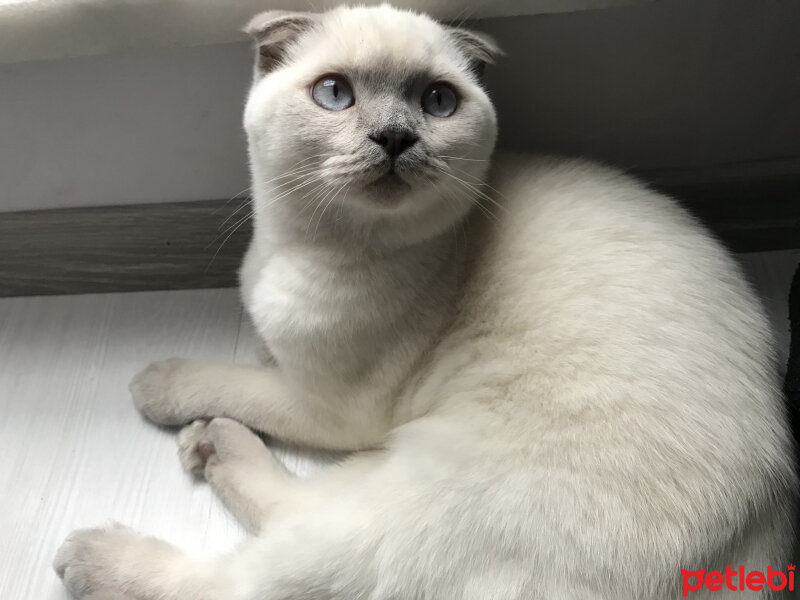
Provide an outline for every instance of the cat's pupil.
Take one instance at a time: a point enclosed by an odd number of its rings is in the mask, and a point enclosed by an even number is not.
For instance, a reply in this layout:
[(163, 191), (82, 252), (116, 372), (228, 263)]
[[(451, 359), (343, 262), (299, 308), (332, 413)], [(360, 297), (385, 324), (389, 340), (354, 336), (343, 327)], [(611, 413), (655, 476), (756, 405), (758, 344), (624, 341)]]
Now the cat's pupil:
[(334, 97), (338, 97), (339, 93), (338, 85), (335, 83), (334, 82), (332, 89)]

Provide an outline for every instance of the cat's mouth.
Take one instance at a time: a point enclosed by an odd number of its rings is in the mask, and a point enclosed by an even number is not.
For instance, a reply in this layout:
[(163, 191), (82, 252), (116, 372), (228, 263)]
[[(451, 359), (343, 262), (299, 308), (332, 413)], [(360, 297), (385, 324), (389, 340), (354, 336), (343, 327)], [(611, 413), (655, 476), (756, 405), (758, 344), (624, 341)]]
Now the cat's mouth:
[(428, 159), (418, 156), (404, 156), (393, 159), (388, 159), (375, 166), (376, 175), (373, 182), (394, 182), (403, 184), (407, 187), (411, 187), (417, 182), (419, 178), (430, 170), (430, 165)]
[(376, 160), (366, 160), (362, 157), (338, 160), (343, 166), (328, 163), (329, 175), (332, 179), (351, 188), (360, 189), (372, 204), (398, 206), (422, 182), (430, 167), (426, 160), (418, 156), (408, 156), (393, 159), (382, 157)]
[(393, 201), (401, 194), (410, 191), (411, 185), (406, 181), (395, 171), (391, 170), (368, 184), (367, 188), (374, 193), (374, 195), (382, 201)]
[(403, 167), (396, 162), (392, 161), (388, 161), (375, 167), (371, 177), (365, 182), (364, 188), (369, 191), (374, 193), (379, 199), (393, 199), (399, 194), (410, 191), (412, 184), (409, 175)]

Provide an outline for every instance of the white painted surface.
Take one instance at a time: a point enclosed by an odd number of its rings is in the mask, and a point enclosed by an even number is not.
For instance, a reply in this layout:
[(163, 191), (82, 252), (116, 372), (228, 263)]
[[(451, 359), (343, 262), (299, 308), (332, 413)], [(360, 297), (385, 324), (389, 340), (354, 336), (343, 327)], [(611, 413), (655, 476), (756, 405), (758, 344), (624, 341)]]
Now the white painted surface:
[(0, 438), (7, 442), (0, 469), (0, 599), (38, 600), (67, 598), (49, 564), (59, 541), (73, 528), (114, 520), (131, 523), (189, 548), (218, 550), (232, 547), (241, 534), (238, 525), (227, 515), (205, 485), (193, 485), (178, 464), (173, 435), (146, 424), (134, 411), (126, 386), (133, 373), (153, 358), (186, 353), (215, 360), (232, 361), (241, 315), (234, 290), (212, 291), (0, 299)]
[[(3, 443), (0, 478), (0, 597), (4, 600), (66, 600), (66, 594), (49, 564), (60, 542), (70, 530), (114, 519), (206, 555), (232, 548), (244, 534), (204, 484), (195, 484), (179, 469), (173, 432), (160, 430), (142, 420), (132, 406), (127, 389), (129, 378), (149, 361), (174, 355), (221, 361), (253, 362), (256, 340), (242, 319), (235, 289), (196, 291), (0, 299), (0, 439)], [(780, 334), (782, 357), (786, 355), (788, 339), (786, 304), (791, 275), (800, 260), (800, 251), (743, 256), (743, 260), (765, 298)], [(307, 470), (318, 468), (312, 463), (297, 459), (289, 465)]]
[[(497, 37), (510, 54), (488, 71), (487, 83), (499, 109), (501, 144), (511, 148), (589, 156), (625, 167), (690, 167), (800, 155), (800, 80), (798, 72), (800, 4), (797, 0), (671, 0), (663, 2), (640, 2), (609, 10), (483, 20), (479, 26)], [(240, 115), (252, 67), (248, 43), (195, 47), (141, 47), (118, 54), (0, 65), (0, 211), (63, 207), (229, 198), (249, 187)], [(158, 2), (125, 2), (142, 17)], [(466, 6), (489, 8), (494, 2), (474, 1)], [(62, 21), (63, 36), (72, 30)]]
[[(0, 593), (2, 600), (59, 600), (67, 598), (49, 564), (59, 543), (72, 529), (100, 524), (112, 519), (164, 538), (202, 555), (231, 550), (245, 534), (204, 483), (196, 483), (181, 470), (176, 453), (175, 432), (157, 428), (143, 420), (133, 408), (127, 387), (130, 377), (154, 359), (180, 356), (225, 362), (256, 363), (256, 342), (251, 328), (243, 318), (236, 289), (0, 299), (0, 436), (5, 448), (0, 464)], [(278, 454), (293, 472), (311, 474), (324, 463), (322, 453), (300, 453), (282, 448)]]

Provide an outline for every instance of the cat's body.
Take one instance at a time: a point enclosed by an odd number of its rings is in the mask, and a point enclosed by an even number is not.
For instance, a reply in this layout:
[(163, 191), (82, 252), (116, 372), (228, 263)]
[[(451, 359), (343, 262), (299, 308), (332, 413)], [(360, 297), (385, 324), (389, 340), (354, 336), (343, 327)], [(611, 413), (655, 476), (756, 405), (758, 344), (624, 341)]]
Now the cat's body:
[[(785, 429), (774, 427), (783, 410), (767, 324), (759, 304), (744, 287), (737, 264), (677, 206), (619, 173), (580, 161), (501, 157), (489, 182), (504, 201), (496, 223), (468, 223), (439, 246), (439, 261), (450, 267), (461, 262), (469, 277), (460, 294), (404, 276), (387, 283), (376, 277), (357, 277), (351, 288), (341, 289), (342, 276), (327, 280), (303, 257), (287, 257), (280, 272), (246, 263), (243, 279), (244, 300), (269, 346), (272, 322), (292, 322), (269, 298), (279, 297), (298, 312), (293, 349), (322, 335), (331, 338), (369, 315), (368, 338), (355, 343), (366, 364), (377, 356), (378, 376), (365, 372), (371, 402), (391, 408), (392, 426), (385, 456), (366, 466), (370, 474), (342, 495), (357, 503), (364, 536), (338, 564), (328, 555), (320, 585), (356, 569), (372, 578), (360, 594), (384, 585), (386, 598), (414, 597), (408, 589), (427, 589), (431, 598), (460, 598), (462, 585), (476, 598), (629, 598), (632, 590), (658, 589), (653, 598), (672, 598), (666, 587), (680, 583), (680, 570), (746, 564), (749, 570), (787, 561), (790, 455)], [(422, 312), (428, 325), (416, 338), (416, 361), (398, 350), (396, 331), (409, 332)], [(381, 263), (366, 260), (345, 270), (381, 271)], [(314, 382), (331, 391), (342, 380), (334, 378)], [(398, 389), (373, 384), (374, 380), (401, 383)], [(307, 338), (305, 328), (310, 322), (320, 329)], [(406, 300), (406, 311), (384, 309)], [(302, 377), (291, 386), (308, 394)], [(434, 574), (424, 563), (439, 556)], [(381, 543), (389, 527), (393, 544)], [(320, 507), (328, 520), (335, 507)], [(613, 573), (599, 590), (594, 583)], [(259, 294), (265, 286), (281, 293)], [(737, 548), (726, 550), (738, 534)], [(781, 487), (783, 500), (771, 497)], [(506, 556), (499, 566), (493, 556)]]
[[(384, 8), (336, 11), (323, 17), (271, 14), (252, 26), (263, 52), (244, 120), (250, 140), (256, 215), (255, 237), (242, 270), (242, 297), (274, 364), (248, 369), (171, 360), (152, 366), (134, 381), (136, 403), (155, 421), (177, 424), (203, 417), (230, 417), (286, 441), (336, 449), (364, 450), (310, 481), (292, 479), (248, 429), (227, 418), (192, 424), (181, 432), (181, 458), (188, 469), (203, 473), (233, 512), (258, 535), (233, 556), (199, 562), (158, 541), (119, 528), (79, 531), (62, 546), (56, 566), (77, 596), (107, 589), (141, 600), (418, 599), (672, 600), (681, 597), (681, 570), (787, 567), (796, 487), (793, 458), (766, 318), (732, 258), (691, 218), (671, 201), (614, 171), (580, 161), (502, 156), (486, 171), (494, 142), (494, 114), (470, 70), (471, 58), (485, 60), (494, 48), (486, 39), (444, 29), (425, 18)], [(427, 70), (451, 82), (460, 94), (458, 112), (432, 118), (383, 93), (393, 78)], [(321, 97), (339, 112), (327, 114), (300, 93), (334, 67), (347, 71), (352, 60), (356, 106)], [(372, 133), (366, 149), (352, 145), (371, 119), (391, 121), (391, 131), (406, 131), (398, 143)], [(761, 593), (737, 591), (730, 598), (757, 598)], [(398, 175), (374, 173), (392, 163)]]

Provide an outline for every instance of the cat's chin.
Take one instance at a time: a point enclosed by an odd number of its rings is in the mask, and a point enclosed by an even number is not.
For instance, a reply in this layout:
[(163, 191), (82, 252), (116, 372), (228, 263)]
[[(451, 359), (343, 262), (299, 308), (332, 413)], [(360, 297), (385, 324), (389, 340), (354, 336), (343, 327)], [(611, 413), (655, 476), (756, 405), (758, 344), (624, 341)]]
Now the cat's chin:
[(390, 171), (368, 184), (369, 189), (384, 193), (407, 193), (411, 191), (411, 185), (400, 175), (396, 172)]
[(364, 195), (368, 198), (370, 202), (383, 209), (396, 207), (403, 203), (413, 191), (412, 185), (396, 172), (390, 171), (368, 183), (364, 185), (363, 189)]

